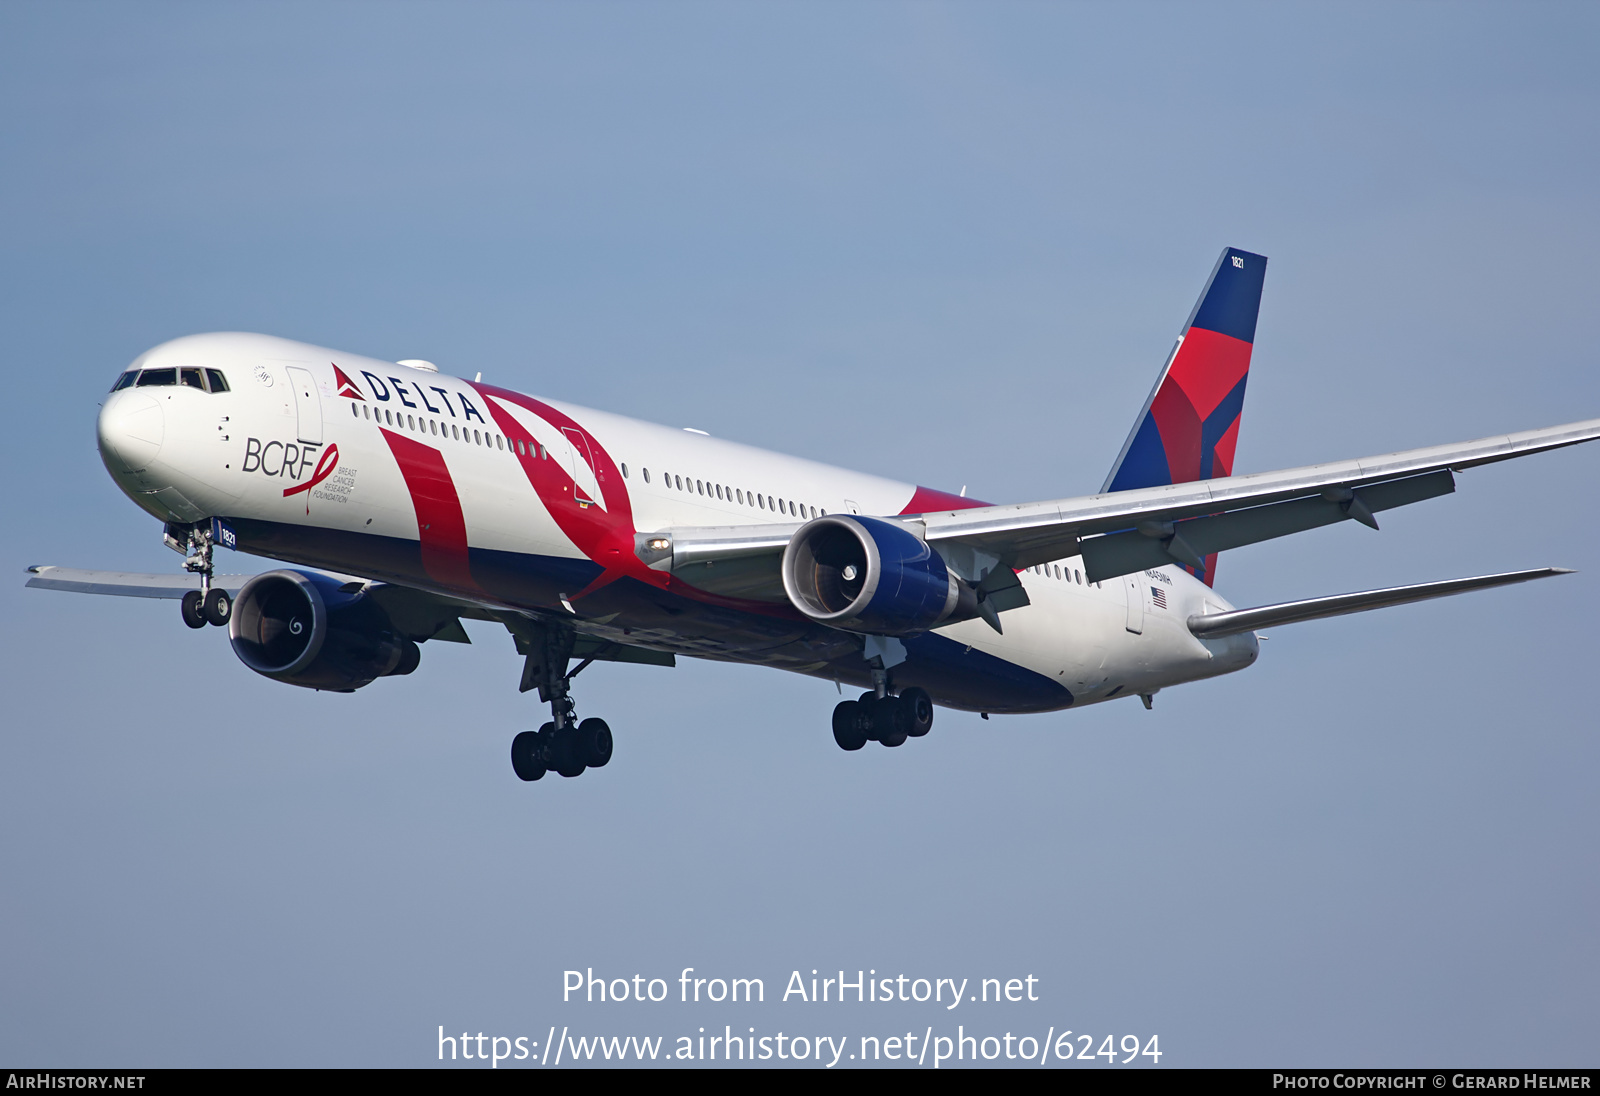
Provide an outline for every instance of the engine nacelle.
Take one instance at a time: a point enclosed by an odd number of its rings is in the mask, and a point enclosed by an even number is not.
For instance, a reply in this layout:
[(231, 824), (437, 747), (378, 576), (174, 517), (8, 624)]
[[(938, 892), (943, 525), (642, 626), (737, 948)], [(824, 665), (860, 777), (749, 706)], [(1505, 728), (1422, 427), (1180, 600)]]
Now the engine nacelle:
[(785, 549), (782, 564), (783, 582), (790, 601), (810, 619), (845, 630), (882, 635), (907, 635), (977, 615), (976, 591), (947, 569), (943, 557), (899, 524), (862, 516), (828, 515), (810, 521), (798, 531)]
[(417, 667), (421, 654), (416, 642), (396, 632), (388, 616), (374, 600), (362, 592), (344, 592), (339, 581), (320, 574), (278, 569), (255, 576), (241, 588), (234, 602), (228, 633), (236, 655), (252, 670), (275, 680), (313, 689), (350, 692), (382, 676), (408, 674)]

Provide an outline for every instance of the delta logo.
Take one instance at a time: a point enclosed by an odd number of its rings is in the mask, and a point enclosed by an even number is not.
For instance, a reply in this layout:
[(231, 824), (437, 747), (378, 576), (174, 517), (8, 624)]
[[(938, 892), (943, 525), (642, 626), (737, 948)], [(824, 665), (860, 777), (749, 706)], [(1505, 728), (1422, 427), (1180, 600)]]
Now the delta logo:
[(334, 363), (330, 363), (334, 370), (338, 387), (337, 395), (346, 397), (365, 402), (365, 398), (359, 389), (349, 377)]

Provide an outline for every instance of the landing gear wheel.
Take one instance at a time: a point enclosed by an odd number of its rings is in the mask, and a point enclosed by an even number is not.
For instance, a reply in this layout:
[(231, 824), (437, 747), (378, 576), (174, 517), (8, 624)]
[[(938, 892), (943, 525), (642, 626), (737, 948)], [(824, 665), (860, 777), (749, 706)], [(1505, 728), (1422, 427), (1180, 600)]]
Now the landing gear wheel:
[(844, 701), (835, 706), (832, 718), (833, 735), (838, 746), (847, 751), (862, 750), (867, 740), (867, 736), (860, 726), (860, 704), (855, 701)]
[(604, 767), (612, 757), (613, 749), (613, 737), (609, 727), (604, 720), (596, 718), (582, 720), (577, 729), (580, 748), (579, 753), (588, 766), (596, 768)]
[(190, 628), (197, 629), (205, 627), (207, 623), (203, 610), (201, 593), (197, 590), (189, 590), (183, 596), (180, 603), (180, 612), (184, 623)]
[(215, 626), (226, 626), (231, 618), (232, 606), (231, 599), (226, 590), (214, 587), (202, 599), (201, 612), (206, 622)]
[(874, 694), (866, 694), (860, 703), (867, 715), (869, 723), (868, 737), (887, 747), (898, 747), (906, 741), (910, 727), (909, 710), (894, 696), (878, 697)]
[(914, 687), (903, 690), (898, 700), (908, 715), (906, 733), (911, 737), (921, 737), (927, 734), (931, 728), (934, 714), (934, 710), (931, 698), (927, 692), (919, 687)]
[(541, 759), (542, 751), (539, 736), (536, 732), (524, 731), (515, 736), (511, 748), (511, 758), (514, 771), (522, 781), (535, 781), (542, 778), (547, 770)]
[(550, 752), (551, 767), (563, 777), (570, 778), (580, 776), (588, 767), (579, 733), (576, 728), (569, 725), (554, 731)]

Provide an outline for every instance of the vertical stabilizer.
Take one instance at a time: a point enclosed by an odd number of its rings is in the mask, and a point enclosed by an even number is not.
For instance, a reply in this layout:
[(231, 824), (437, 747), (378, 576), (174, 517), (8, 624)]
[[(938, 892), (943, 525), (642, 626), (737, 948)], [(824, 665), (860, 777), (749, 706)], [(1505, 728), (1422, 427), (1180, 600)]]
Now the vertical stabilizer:
[[(1227, 477), (1232, 471), (1267, 258), (1234, 248), (1224, 249), (1102, 488), (1103, 493)], [(1189, 568), (1210, 585), (1214, 578), (1215, 556), (1210, 556), (1202, 569)]]

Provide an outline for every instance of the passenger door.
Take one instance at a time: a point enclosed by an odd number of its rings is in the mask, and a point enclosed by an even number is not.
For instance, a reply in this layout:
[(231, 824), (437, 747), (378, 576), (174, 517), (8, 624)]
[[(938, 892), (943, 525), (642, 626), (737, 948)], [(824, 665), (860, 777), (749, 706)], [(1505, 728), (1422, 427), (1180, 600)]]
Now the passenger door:
[(297, 438), (301, 442), (321, 445), (323, 432), (320, 399), (312, 373), (306, 367), (288, 366), (287, 371), (295, 402), (298, 424)]
[(1124, 575), (1121, 579), (1127, 600), (1125, 628), (1129, 633), (1142, 634), (1145, 613), (1144, 606), (1145, 597), (1143, 583), (1144, 577), (1142, 573)]

